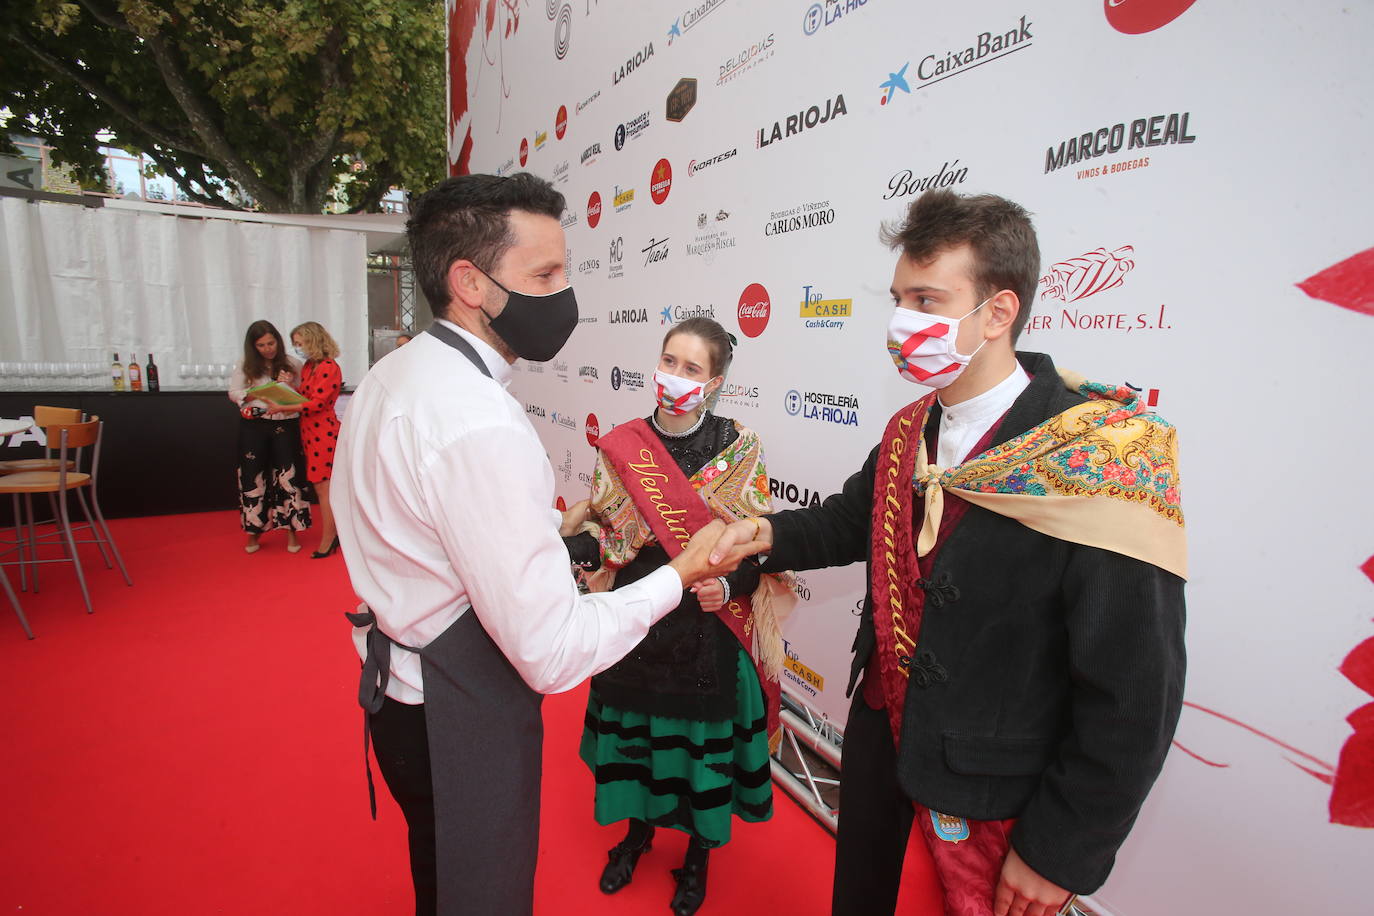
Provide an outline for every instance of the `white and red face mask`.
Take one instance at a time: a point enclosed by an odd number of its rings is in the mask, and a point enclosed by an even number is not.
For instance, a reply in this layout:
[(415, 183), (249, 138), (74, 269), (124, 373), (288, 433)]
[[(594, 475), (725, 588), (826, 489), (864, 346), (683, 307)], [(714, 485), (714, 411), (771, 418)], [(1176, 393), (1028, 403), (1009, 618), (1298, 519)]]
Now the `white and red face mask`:
[(950, 318), (932, 315), (900, 307), (896, 308), (888, 329), (888, 350), (901, 376), (906, 379), (935, 389), (942, 389), (952, 383), (961, 373), (981, 348), (983, 343), (971, 354), (964, 355), (957, 352), (956, 345), (960, 321), (969, 317), (990, 301), (989, 297), (961, 318)]
[(673, 415), (681, 415), (692, 411), (705, 400), (707, 382), (695, 381), (668, 374), (660, 370), (656, 370), (653, 375), (658, 406)]

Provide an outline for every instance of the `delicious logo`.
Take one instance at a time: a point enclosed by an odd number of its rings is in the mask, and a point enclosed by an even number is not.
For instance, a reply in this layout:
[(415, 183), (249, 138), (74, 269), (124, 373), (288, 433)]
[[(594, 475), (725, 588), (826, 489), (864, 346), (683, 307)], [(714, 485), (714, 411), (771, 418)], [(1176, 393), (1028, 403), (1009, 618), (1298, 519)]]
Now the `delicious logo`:
[(770, 476), (769, 483), (769, 491), (772, 498), (803, 507), (816, 506), (820, 504), (819, 492), (809, 488), (800, 488), (796, 485)]
[(835, 218), (835, 212), (827, 200), (808, 203), (782, 211), (772, 211), (765, 226), (764, 233), (767, 238), (799, 230), (831, 225)]
[(612, 310), (609, 315), (609, 323), (647, 323), (647, 308), (627, 308), (629, 309)]
[(665, 114), (666, 120), (673, 122), (681, 122), (695, 105), (697, 98), (697, 80), (693, 78), (681, 78), (666, 98), (666, 109)]
[(566, 414), (561, 414), (553, 411), (550, 415), (550, 420), (554, 425), (573, 430), (577, 430), (577, 421), (573, 417)]
[(608, 255), (608, 275), (610, 279), (618, 279), (623, 277), (623, 265), (624, 243), (623, 237), (618, 236), (610, 243)]
[(769, 59), (775, 54), (773, 48), (775, 41), (774, 34), (770, 33), (767, 37), (744, 48), (719, 65), (716, 85), (720, 86), (748, 72)]
[(680, 38), (708, 15), (727, 1), (725, 0), (706, 0), (684, 10), (681, 16), (673, 21), (668, 30), (668, 42), (670, 47), (675, 38)]
[(852, 299), (825, 299), (820, 292), (814, 291), (812, 286), (803, 286), (803, 298), (800, 304), (800, 317), (806, 318), (805, 326), (809, 328), (842, 328), (844, 323), (842, 319), (852, 317)]
[(593, 383), (598, 380), (598, 371), (595, 366), (584, 365), (579, 368), (579, 378), (584, 382), (589, 383)]
[(600, 426), (599, 421), (594, 413), (589, 413), (586, 418), (585, 423), (585, 431), (588, 444), (595, 447), (600, 434)]
[(598, 89), (588, 98), (578, 103), (575, 107), (575, 113), (580, 115), (581, 112), (599, 98), (600, 93)]
[(806, 391), (802, 392), (794, 389), (787, 392), (784, 403), (787, 413), (792, 416), (800, 415), (802, 419), (847, 426), (857, 426), (859, 422), (859, 402), (857, 397), (852, 395), (839, 395), (823, 392)]
[(737, 148), (733, 148), (725, 152), (716, 155), (709, 159), (703, 160), (698, 160), (694, 159), (689, 162), (688, 173), (689, 177), (693, 176), (697, 173), (711, 166), (731, 158), (737, 155)]
[[(1196, 137), (1189, 133), (1189, 111), (1137, 119), (1127, 124), (1122, 122), (1069, 138), (1056, 146), (1047, 148), (1044, 173), (1093, 158), (1126, 150), (1142, 149), (1172, 144), (1186, 144), (1195, 142)], [(1148, 166), (1148, 157), (1142, 162), (1134, 159), (1131, 163), (1119, 163), (1104, 169), (1080, 170), (1079, 178), (1092, 177)]]
[(1052, 298), (1067, 302), (1078, 301), (1121, 285), (1126, 277), (1135, 267), (1133, 246), (1125, 245), (1111, 252), (1104, 248), (1099, 248), (1078, 257), (1058, 262), (1051, 266), (1048, 273), (1040, 279), (1043, 300)]
[(1108, 22), (1120, 32), (1133, 35), (1147, 33), (1170, 23), (1194, 4), (1195, 0), (1104, 0), (1104, 11)]
[(672, 184), (672, 169), (668, 160), (664, 158), (658, 161), (651, 174), (650, 193), (654, 204), (658, 205), (664, 203), (669, 195)]
[(555, 137), (560, 140), (565, 136), (568, 122), (568, 115), (566, 106), (560, 105), (555, 117)]
[(757, 409), (760, 405), (760, 390), (758, 386), (751, 386), (727, 381), (720, 389), (719, 400), (735, 408), (742, 408)]
[(633, 119), (617, 126), (615, 133), (615, 147), (617, 151), (621, 150), (627, 142), (638, 138), (649, 126), (649, 112), (645, 111)]
[(601, 264), (600, 259), (591, 258), (582, 260), (576, 267), (579, 273), (584, 275), (599, 271)]
[(622, 189), (616, 184), (614, 188), (613, 205), (616, 212), (622, 212), (630, 208), (633, 204), (635, 193), (634, 189)]
[(654, 263), (659, 263), (667, 260), (669, 252), (668, 245), (669, 238), (658, 240), (652, 237), (649, 244), (641, 250), (645, 257), (644, 266)]
[(842, 19), (845, 14), (851, 15), (857, 12), (866, 4), (867, 0), (824, 0), (824, 6), (820, 3), (814, 3), (806, 10), (803, 20), (803, 30), (805, 35), (812, 36), (823, 27), (829, 27)]
[(529, 153), (529, 144), (528, 139), (522, 138), (519, 149), (519, 162), (522, 167), (527, 164)]
[(747, 337), (756, 338), (762, 334), (768, 323), (771, 310), (771, 300), (765, 287), (757, 282), (746, 287), (742, 293), (738, 302), (737, 317), (741, 332)]
[(595, 161), (595, 159), (601, 152), (601, 148), (599, 143), (593, 143), (582, 152), (580, 159), (582, 165), (587, 165)]
[(588, 197), (587, 208), (587, 224), (589, 228), (595, 228), (598, 224), (601, 216), (602, 208), (602, 203), (600, 193), (595, 191)]
[(714, 305), (698, 305), (692, 307), (672, 306), (663, 308), (660, 313), (661, 325), (676, 324), (691, 318), (702, 317), (715, 320)]
[(535, 139), (535, 149), (538, 150), (543, 148), (547, 141), (548, 133), (547, 131), (536, 132)]
[(566, 159), (553, 167), (552, 174), (552, 178), (555, 183), (568, 183), (570, 172), (570, 162)]
[(887, 105), (896, 91), (900, 89), (904, 93), (910, 94), (910, 88), (905, 76), (910, 62), (906, 62), (898, 72), (889, 72), (888, 79), (880, 83), (880, 89), (885, 90), (880, 105)]
[(921, 83), (919, 89), (958, 75), (961, 71), (988, 63), (1031, 46), (1033, 36), (1030, 30), (1032, 23), (1028, 22), (1025, 16), (1020, 16), (1019, 25), (1002, 34), (994, 35), (990, 32), (979, 33), (973, 45), (961, 50), (950, 50), (941, 57), (933, 53), (925, 56), (918, 65), (917, 75)]
[(760, 148), (828, 122), (848, 112), (842, 92), (832, 100), (826, 100), (823, 107), (819, 104), (793, 115), (788, 115), (783, 121), (775, 121), (771, 128), (760, 128), (756, 134), (756, 147)]
[(896, 197), (922, 193), (927, 190), (947, 187), (966, 182), (968, 167), (958, 168), (959, 160), (953, 162), (945, 161), (937, 172), (925, 177), (916, 177), (910, 168), (895, 173), (889, 181), (887, 193), (883, 197), (884, 201)]
[(628, 391), (639, 390), (645, 388), (645, 376), (643, 372), (639, 372), (627, 370), (622, 370), (618, 367), (613, 367), (611, 375), (611, 385), (614, 390), (619, 390), (622, 386)]
[(613, 73), (613, 85), (617, 84), (638, 69), (652, 57), (654, 53), (653, 43), (651, 42), (632, 56)]

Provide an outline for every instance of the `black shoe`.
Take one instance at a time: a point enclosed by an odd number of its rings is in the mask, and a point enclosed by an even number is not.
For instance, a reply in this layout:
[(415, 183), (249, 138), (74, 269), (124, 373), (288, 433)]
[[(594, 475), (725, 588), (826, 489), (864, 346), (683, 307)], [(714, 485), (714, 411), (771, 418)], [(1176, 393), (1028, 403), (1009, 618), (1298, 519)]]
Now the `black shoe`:
[(630, 846), (624, 840), (608, 851), (608, 863), (600, 877), (599, 888), (603, 894), (614, 894), (630, 883), (635, 867), (640, 856), (651, 848), (653, 834), (651, 830), (639, 847)]
[(707, 876), (707, 864), (698, 865), (684, 864), (682, 868), (673, 869), (672, 873), (677, 883), (677, 887), (670, 906), (675, 916), (692, 916), (704, 904)]
[(329, 557), (338, 549), (339, 543), (337, 535), (326, 550), (312, 552), (311, 559), (317, 559)]

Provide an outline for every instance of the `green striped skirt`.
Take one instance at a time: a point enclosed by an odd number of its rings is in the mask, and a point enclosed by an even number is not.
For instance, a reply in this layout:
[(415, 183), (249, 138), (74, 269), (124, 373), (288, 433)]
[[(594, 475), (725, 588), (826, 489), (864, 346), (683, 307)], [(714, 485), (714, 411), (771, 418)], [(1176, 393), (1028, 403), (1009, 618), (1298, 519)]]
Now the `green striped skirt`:
[(602, 703), (592, 689), (579, 754), (596, 777), (595, 819), (604, 826), (632, 818), (690, 833), (709, 849), (729, 841), (733, 816), (755, 823), (772, 817), (772, 797), (765, 707), (755, 668), (743, 648), (738, 655), (738, 702), (734, 720), (706, 721), (665, 717), (619, 709)]

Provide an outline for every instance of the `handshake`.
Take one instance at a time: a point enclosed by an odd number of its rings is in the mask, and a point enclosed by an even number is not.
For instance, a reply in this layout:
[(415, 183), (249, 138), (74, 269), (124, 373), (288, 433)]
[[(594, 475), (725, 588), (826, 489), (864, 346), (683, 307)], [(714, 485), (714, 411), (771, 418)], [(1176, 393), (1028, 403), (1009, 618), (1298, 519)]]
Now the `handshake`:
[(772, 546), (772, 526), (766, 518), (738, 521), (729, 525), (717, 519), (697, 531), (679, 555), (669, 562), (669, 566), (676, 569), (686, 588), (733, 572), (744, 558), (770, 550)]

